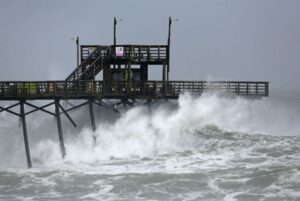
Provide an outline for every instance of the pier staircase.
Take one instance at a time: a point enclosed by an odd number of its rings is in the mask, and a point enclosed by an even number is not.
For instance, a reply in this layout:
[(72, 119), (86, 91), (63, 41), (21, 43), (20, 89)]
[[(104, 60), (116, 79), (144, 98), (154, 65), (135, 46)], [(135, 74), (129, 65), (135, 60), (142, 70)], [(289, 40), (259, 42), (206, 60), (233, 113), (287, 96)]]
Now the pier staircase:
[(92, 53), (88, 55), (84, 61), (66, 78), (66, 81), (71, 82), (82, 80), (91, 80), (95, 79), (95, 76), (104, 68), (105, 62), (109, 57), (110, 55), (110, 47), (108, 46), (97, 46), (97, 47)]

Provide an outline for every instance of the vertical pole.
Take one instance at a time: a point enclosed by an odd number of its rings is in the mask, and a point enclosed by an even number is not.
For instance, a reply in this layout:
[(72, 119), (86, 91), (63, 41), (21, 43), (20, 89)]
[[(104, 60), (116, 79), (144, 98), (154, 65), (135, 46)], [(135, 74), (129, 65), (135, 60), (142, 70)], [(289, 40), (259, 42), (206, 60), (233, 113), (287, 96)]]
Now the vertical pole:
[(55, 101), (55, 111), (56, 115), (57, 123), (59, 138), (60, 145), (62, 157), (63, 159), (65, 156), (65, 149), (63, 135), (61, 122), (60, 113), (59, 105), (59, 101), (57, 98)]
[[(76, 44), (77, 48), (76, 46), (77, 50), (77, 68), (79, 65), (80, 61), (79, 60), (79, 37), (77, 36), (76, 40)], [(79, 77), (80, 74), (79, 67), (77, 73), (77, 79), (81, 79)], [(74, 73), (74, 80), (76, 80), (76, 76)]]
[(169, 21), (168, 36), (168, 51), (167, 49), (168, 53), (168, 59), (167, 57), (168, 62), (167, 60), (168, 64), (166, 65), (168, 65), (167, 70), (167, 81), (169, 81), (169, 77), (170, 65), (170, 49), (171, 35), (171, 31), (172, 19), (173, 18), (169, 17)]
[(114, 18), (114, 36), (113, 43), (115, 47), (116, 45), (116, 29), (117, 21), (115, 16)]
[(132, 85), (132, 80), (131, 82), (132, 77), (131, 66), (131, 60), (128, 65), (128, 93), (132, 92), (131, 91)]
[[(77, 35), (76, 42), (77, 56), (77, 68), (79, 65), (79, 38)], [(77, 74), (77, 79), (79, 79), (80, 71), (79, 73), (79, 69), (78, 67)], [(74, 73), (74, 80), (76, 80), (76, 76)]]
[(24, 105), (24, 101), (20, 101), (20, 108), (22, 123), (23, 128), (23, 132), (25, 147), (26, 154), (27, 160), (28, 168), (31, 168), (32, 166), (30, 152), (28, 140), (27, 131), (26, 121), (25, 114)]
[(93, 107), (93, 100), (89, 100), (89, 109), (90, 111), (91, 125), (94, 132), (96, 130), (95, 119)]
[(148, 110), (150, 118), (152, 115), (152, 100), (150, 99), (148, 99), (146, 103)]
[[(93, 100), (89, 100), (89, 108), (90, 112), (91, 124), (93, 132), (95, 132), (96, 129), (95, 120), (93, 106)], [(94, 145), (95, 145), (97, 138), (95, 134), (93, 134)]]
[[(116, 48), (116, 29), (117, 21), (115, 16), (114, 18), (114, 34), (113, 43), (114, 47), (113, 51), (114, 53), (112, 54), (115, 54)], [(115, 65), (114, 63), (114, 67), (115, 69)]]
[(166, 65), (167, 64), (163, 63), (163, 80), (162, 78), (163, 84), (163, 91), (165, 97), (166, 94)]
[(76, 39), (77, 51), (77, 66), (79, 66), (79, 56), (80, 58), (79, 51), (79, 38), (78, 35)]

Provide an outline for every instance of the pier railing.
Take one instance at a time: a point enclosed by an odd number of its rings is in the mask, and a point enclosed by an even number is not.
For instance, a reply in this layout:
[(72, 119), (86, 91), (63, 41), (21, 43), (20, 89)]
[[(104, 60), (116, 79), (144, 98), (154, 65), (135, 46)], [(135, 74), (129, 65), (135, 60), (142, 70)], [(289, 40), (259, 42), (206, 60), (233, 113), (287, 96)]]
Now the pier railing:
[(93, 81), (78, 81), (74, 82), (62, 81), (44, 81), (17, 82), (0, 82), (0, 100), (36, 99), (52, 99), (56, 98), (63, 99), (102, 98), (114, 99), (123, 98), (132, 98), (136, 99), (147, 98), (153, 99), (166, 97), (172, 99), (176, 99), (181, 93), (188, 92), (196, 95), (200, 95), (205, 92), (212, 92), (220, 94), (238, 95), (242, 96), (261, 97), (269, 96), (268, 82), (251, 82), (229, 81), (214, 81), (210, 82), (204, 81), (171, 81), (167, 82), (157, 81), (135, 82), (115, 81), (116, 82)]
[[(164, 62), (167, 63), (168, 57), (168, 46), (166, 45), (119, 45), (115, 46), (104, 46), (107, 50), (107, 55), (106, 59), (108, 59), (113, 63), (114, 61), (125, 60), (130, 60), (130, 62), (135, 63), (159, 64)], [(98, 49), (104, 47), (100, 46), (84, 45), (82, 46), (81, 47), (81, 62), (83, 62)], [(122, 50), (121, 54), (117, 55), (116, 52), (116, 47), (120, 47), (123, 49)]]

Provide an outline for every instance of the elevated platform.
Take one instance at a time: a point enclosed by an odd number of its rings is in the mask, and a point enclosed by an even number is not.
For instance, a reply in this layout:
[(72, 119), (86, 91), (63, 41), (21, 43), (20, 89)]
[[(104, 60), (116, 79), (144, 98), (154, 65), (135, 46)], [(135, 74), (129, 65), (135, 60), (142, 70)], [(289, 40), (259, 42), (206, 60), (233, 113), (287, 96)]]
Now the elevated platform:
[[(106, 60), (107, 59), (112, 64), (117, 64), (122, 63), (126, 64), (129, 62), (133, 64), (142, 64), (161, 65), (168, 62), (168, 46), (166, 45), (114, 45), (110, 46), (92, 45), (81, 45), (81, 62), (84, 62), (93, 52), (94, 51), (100, 48), (107, 48)], [(123, 49), (123, 54), (121, 55), (116, 55), (115, 51), (116, 47), (122, 47)]]
[[(169, 50), (167, 45), (120, 45), (116, 46), (114, 45), (110, 46), (96, 45), (82, 45), (80, 48), (81, 57), (80, 61), (81, 61), (80, 65), (66, 78), (66, 81), (91, 80), (95, 79), (96, 75), (101, 71), (106, 69), (110, 70), (110, 65), (161, 65), (165, 66), (169, 64), (169, 60), (168, 53)], [(115, 50), (118, 48), (121, 48), (122, 52), (118, 54)]]

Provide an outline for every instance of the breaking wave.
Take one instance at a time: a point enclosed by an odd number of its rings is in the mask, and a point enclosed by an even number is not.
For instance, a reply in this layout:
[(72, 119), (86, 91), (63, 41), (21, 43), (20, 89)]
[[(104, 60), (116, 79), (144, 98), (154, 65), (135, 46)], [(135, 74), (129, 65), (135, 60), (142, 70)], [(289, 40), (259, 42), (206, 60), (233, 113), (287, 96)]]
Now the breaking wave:
[[(120, 116), (116, 120), (111, 122), (100, 120), (96, 131), (94, 132), (87, 126), (77, 133), (70, 133), (73, 131), (68, 131), (65, 135), (65, 140), (67, 155), (63, 161), (60, 155), (59, 146), (56, 136), (55, 124), (51, 127), (52, 131), (47, 131), (47, 123), (50, 120), (45, 117), (35, 116), (29, 118), (29, 127), (38, 130), (42, 137), (35, 135), (33, 140), (30, 135), (32, 156), (35, 163), (41, 166), (50, 166), (60, 164), (93, 164), (99, 161), (105, 161), (113, 159), (144, 158), (179, 152), (194, 151), (205, 145), (207, 136), (218, 141), (220, 145), (227, 136), (223, 133), (234, 132), (245, 137), (257, 134), (263, 134), (277, 136), (297, 135), (298, 129), (296, 125), (291, 123), (286, 119), (296, 115), (288, 111), (283, 112), (282, 108), (276, 108), (267, 100), (246, 100), (248, 99), (221, 97), (214, 94), (206, 94), (200, 97), (193, 97), (189, 94), (183, 94), (177, 102), (158, 103), (150, 108), (147, 106), (138, 106), (122, 112)], [(23, 150), (19, 148), (11, 150), (9, 164), (20, 163), (20, 160), (24, 160)], [(12, 139), (16, 138), (16, 134), (8, 133), (2, 133), (0, 138), (6, 137), (8, 142), (13, 143), (9, 147), (16, 146), (22, 146), (22, 138), (18, 137), (14, 142)], [(12, 120), (7, 118), (7, 124), (2, 124), (2, 129), (9, 131)], [(1, 146), (1, 157), (5, 158), (6, 151), (4, 149), (8, 146)], [(77, 116), (79, 120), (86, 119), (86, 117)], [(97, 140), (95, 142), (93, 136), (96, 136)]]
[[(300, 116), (298, 105), (291, 107), (269, 99), (255, 100), (223, 97), (213, 94), (205, 94), (200, 97), (194, 97), (189, 94), (183, 94), (178, 101), (156, 103), (150, 107), (143, 105), (124, 110), (118, 115), (104, 109), (99, 109), (96, 113), (98, 123), (95, 133), (89, 127), (89, 118), (85, 107), (72, 115), (77, 122), (83, 122), (77, 130), (71, 128), (69, 122), (64, 121), (66, 157), (62, 160), (59, 146), (55, 121), (44, 115), (32, 115), (27, 118), (32, 159), (34, 168), (27, 171), (22, 134), (15, 117), (0, 113), (1, 124), (0, 147), (0, 176), (5, 182), (0, 182), (0, 200), (33, 200), (42, 198), (60, 200), (62, 195), (67, 200), (116, 200), (120, 199), (131, 200), (174, 200), (178, 199), (191, 200), (272, 200), (277, 199), (294, 200), (299, 198), (300, 152), (300, 126), (294, 122)], [(36, 195), (36, 190), (42, 194)]]

